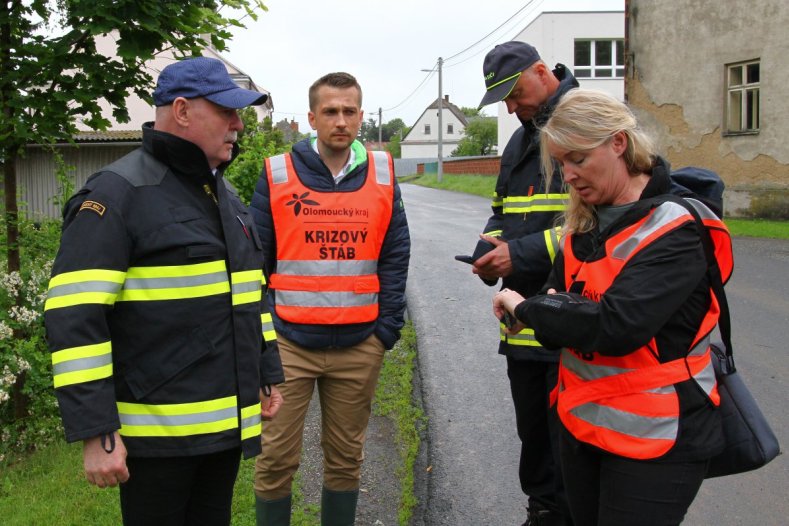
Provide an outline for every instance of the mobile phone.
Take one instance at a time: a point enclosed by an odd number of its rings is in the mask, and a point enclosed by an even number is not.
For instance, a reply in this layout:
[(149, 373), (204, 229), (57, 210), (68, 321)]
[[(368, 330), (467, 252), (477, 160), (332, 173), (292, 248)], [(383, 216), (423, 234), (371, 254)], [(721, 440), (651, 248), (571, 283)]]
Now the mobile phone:
[(515, 325), (517, 321), (515, 317), (511, 315), (506, 309), (503, 315), (500, 320), (508, 329), (512, 329)]
[(457, 260), (468, 264), (472, 264), (474, 263), (474, 259), (472, 256), (468, 255), (456, 255), (455, 258)]

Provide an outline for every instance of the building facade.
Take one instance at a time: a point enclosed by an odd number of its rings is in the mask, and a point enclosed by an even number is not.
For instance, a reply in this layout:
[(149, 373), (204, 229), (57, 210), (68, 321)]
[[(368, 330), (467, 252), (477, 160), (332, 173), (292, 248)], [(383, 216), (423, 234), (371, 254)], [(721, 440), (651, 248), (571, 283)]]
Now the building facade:
[(773, 190), (786, 207), (789, 184), (789, 74), (786, 55), (789, 44), (789, 3), (784, 0), (754, 0), (747, 2), (728, 0), (627, 0), (628, 37), (626, 95), (642, 125), (658, 139), (659, 147), (674, 167), (693, 165), (709, 168), (719, 173), (727, 185), (727, 213), (748, 212), (754, 192)]
[[(426, 108), (406, 135), (401, 142), (401, 158), (438, 158), (438, 106), (439, 102), (437, 98), (431, 105)], [(458, 107), (449, 101), (449, 96), (445, 95), (441, 102), (442, 110), (442, 124), (443, 128), (442, 141), (442, 158), (449, 157), (452, 151), (457, 148), (459, 141), (463, 138), (465, 129), (468, 122), (466, 117)]]

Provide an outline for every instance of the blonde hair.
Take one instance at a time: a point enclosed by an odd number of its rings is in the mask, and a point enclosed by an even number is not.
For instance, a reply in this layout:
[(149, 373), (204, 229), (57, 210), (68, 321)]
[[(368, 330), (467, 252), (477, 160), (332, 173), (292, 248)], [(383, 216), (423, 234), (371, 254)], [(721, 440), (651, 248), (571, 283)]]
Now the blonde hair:
[[(546, 177), (546, 188), (549, 188), (555, 169), (553, 160), (548, 151), (549, 144), (565, 150), (584, 152), (592, 150), (610, 140), (616, 133), (623, 132), (628, 143), (622, 157), (631, 176), (649, 172), (653, 164), (656, 153), (651, 139), (639, 128), (635, 117), (626, 105), (607, 93), (580, 88), (571, 90), (563, 96), (540, 131), (541, 159), (543, 171)], [(564, 231), (569, 232), (588, 232), (596, 227), (596, 218), (592, 206), (586, 203), (570, 188), (570, 201), (564, 215)]]

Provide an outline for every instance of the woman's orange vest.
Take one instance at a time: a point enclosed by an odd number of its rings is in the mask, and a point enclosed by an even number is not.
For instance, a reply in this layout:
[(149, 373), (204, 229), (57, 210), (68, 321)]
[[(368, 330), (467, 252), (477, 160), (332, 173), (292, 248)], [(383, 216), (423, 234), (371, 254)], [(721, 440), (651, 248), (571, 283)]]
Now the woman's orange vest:
[(394, 184), (393, 164), (388, 152), (368, 152), (368, 166), (366, 180), (358, 190), (351, 192), (321, 192), (305, 186), (296, 173), (289, 153), (266, 159), (266, 169), (270, 191), (270, 202), (276, 239), (277, 270), (270, 278), (270, 288), (276, 290), (275, 309), (278, 316), (285, 321), (303, 324), (345, 324), (369, 322), (378, 318), (378, 294), (380, 287), (377, 271), (379, 255), (392, 215)]
[[(679, 401), (674, 384), (693, 378), (716, 406), (720, 402), (709, 347), (709, 334), (716, 326), (720, 312), (717, 300), (711, 291), (711, 304), (691, 344), (687, 357), (662, 363), (658, 360), (659, 352), (654, 336), (648, 344), (624, 356), (605, 356), (598, 352), (581, 353), (572, 349), (563, 349), (560, 362), (557, 412), (564, 425), (577, 439), (618, 455), (635, 459), (650, 459), (660, 457), (671, 449), (677, 438), (680, 412)], [(657, 206), (644, 218), (608, 239), (605, 244), (605, 257), (595, 262), (584, 262), (577, 259), (572, 251), (572, 234), (564, 242), (565, 283), (568, 291), (573, 282), (585, 282), (582, 296), (598, 302), (630, 259), (654, 241), (695, 219), (681, 204), (669, 201)], [(699, 213), (706, 228), (712, 237), (716, 256), (724, 284), (731, 274), (733, 263), (730, 238), (726, 226), (701, 202), (687, 199)]]

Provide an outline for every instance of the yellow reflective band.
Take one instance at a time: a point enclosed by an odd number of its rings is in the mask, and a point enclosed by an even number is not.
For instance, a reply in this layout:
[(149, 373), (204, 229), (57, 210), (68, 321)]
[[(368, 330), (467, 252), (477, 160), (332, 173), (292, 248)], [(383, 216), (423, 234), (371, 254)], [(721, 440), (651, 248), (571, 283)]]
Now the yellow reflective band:
[(238, 428), (237, 400), (235, 396), (210, 401), (178, 404), (164, 404), (158, 405), (118, 402), (117, 404), (121, 425), (120, 434), (124, 436), (153, 436), (176, 437), (219, 432)]
[(226, 271), (226, 265), (224, 259), (215, 261), (190, 265), (174, 266), (133, 267), (128, 269), (127, 276), (128, 279), (152, 278), (173, 278), (193, 276), (198, 276), (222, 271)]
[(124, 288), (118, 295), (117, 301), (152, 301), (185, 299), (225, 294), (231, 291), (230, 284), (227, 279), (225, 260), (180, 266), (133, 267), (128, 270)]
[(272, 317), (271, 313), (261, 313), (261, 321), (263, 337), (266, 342), (272, 341), (276, 341), (277, 339), (276, 331), (274, 329)]
[(103, 343), (70, 348), (54, 352), (51, 357), (53, 366), (53, 382), (55, 388), (111, 377), (113, 371), (111, 357), (111, 343), (108, 341)]
[(504, 324), (500, 322), (500, 340), (515, 346), (526, 346), (541, 347), (541, 345), (535, 338), (533, 329), (529, 328), (525, 328), (520, 332), (514, 336), (506, 333)]
[(556, 228), (544, 230), (544, 234), (546, 246), (549, 256), (551, 262), (554, 262), (557, 252), (559, 248), (559, 243), (561, 228), (559, 227), (554, 227)]
[(242, 409), (241, 412), (241, 418), (242, 422), (241, 429), (241, 440), (258, 437), (261, 433), (262, 429), (260, 410), (260, 404), (256, 404)]
[(182, 415), (206, 412), (234, 407), (237, 405), (237, 396), (230, 396), (214, 400), (207, 401), (176, 404), (159, 404), (153, 405), (122, 402), (117, 402), (119, 412), (132, 415), (146, 415), (150, 414), (159, 415)]
[(484, 232), (483, 235), (491, 236), (492, 237), (501, 237), (503, 231), (501, 230), (492, 230), (494, 231)]
[(48, 297), (45, 303), (44, 311), (52, 309), (88, 304), (112, 305), (116, 300), (117, 294), (125, 280), (125, 272), (100, 269), (90, 269), (64, 273), (54, 276), (50, 281), (48, 289)]
[(569, 194), (537, 194), (529, 196), (511, 196), (504, 198), (503, 212), (506, 214), (519, 213), (544, 212), (563, 212), (566, 208), (566, 202), (569, 197)]
[(262, 290), (261, 285), (262, 273), (262, 269), (234, 272), (231, 275), (232, 304), (235, 306), (243, 304), (260, 302), (262, 298)]

